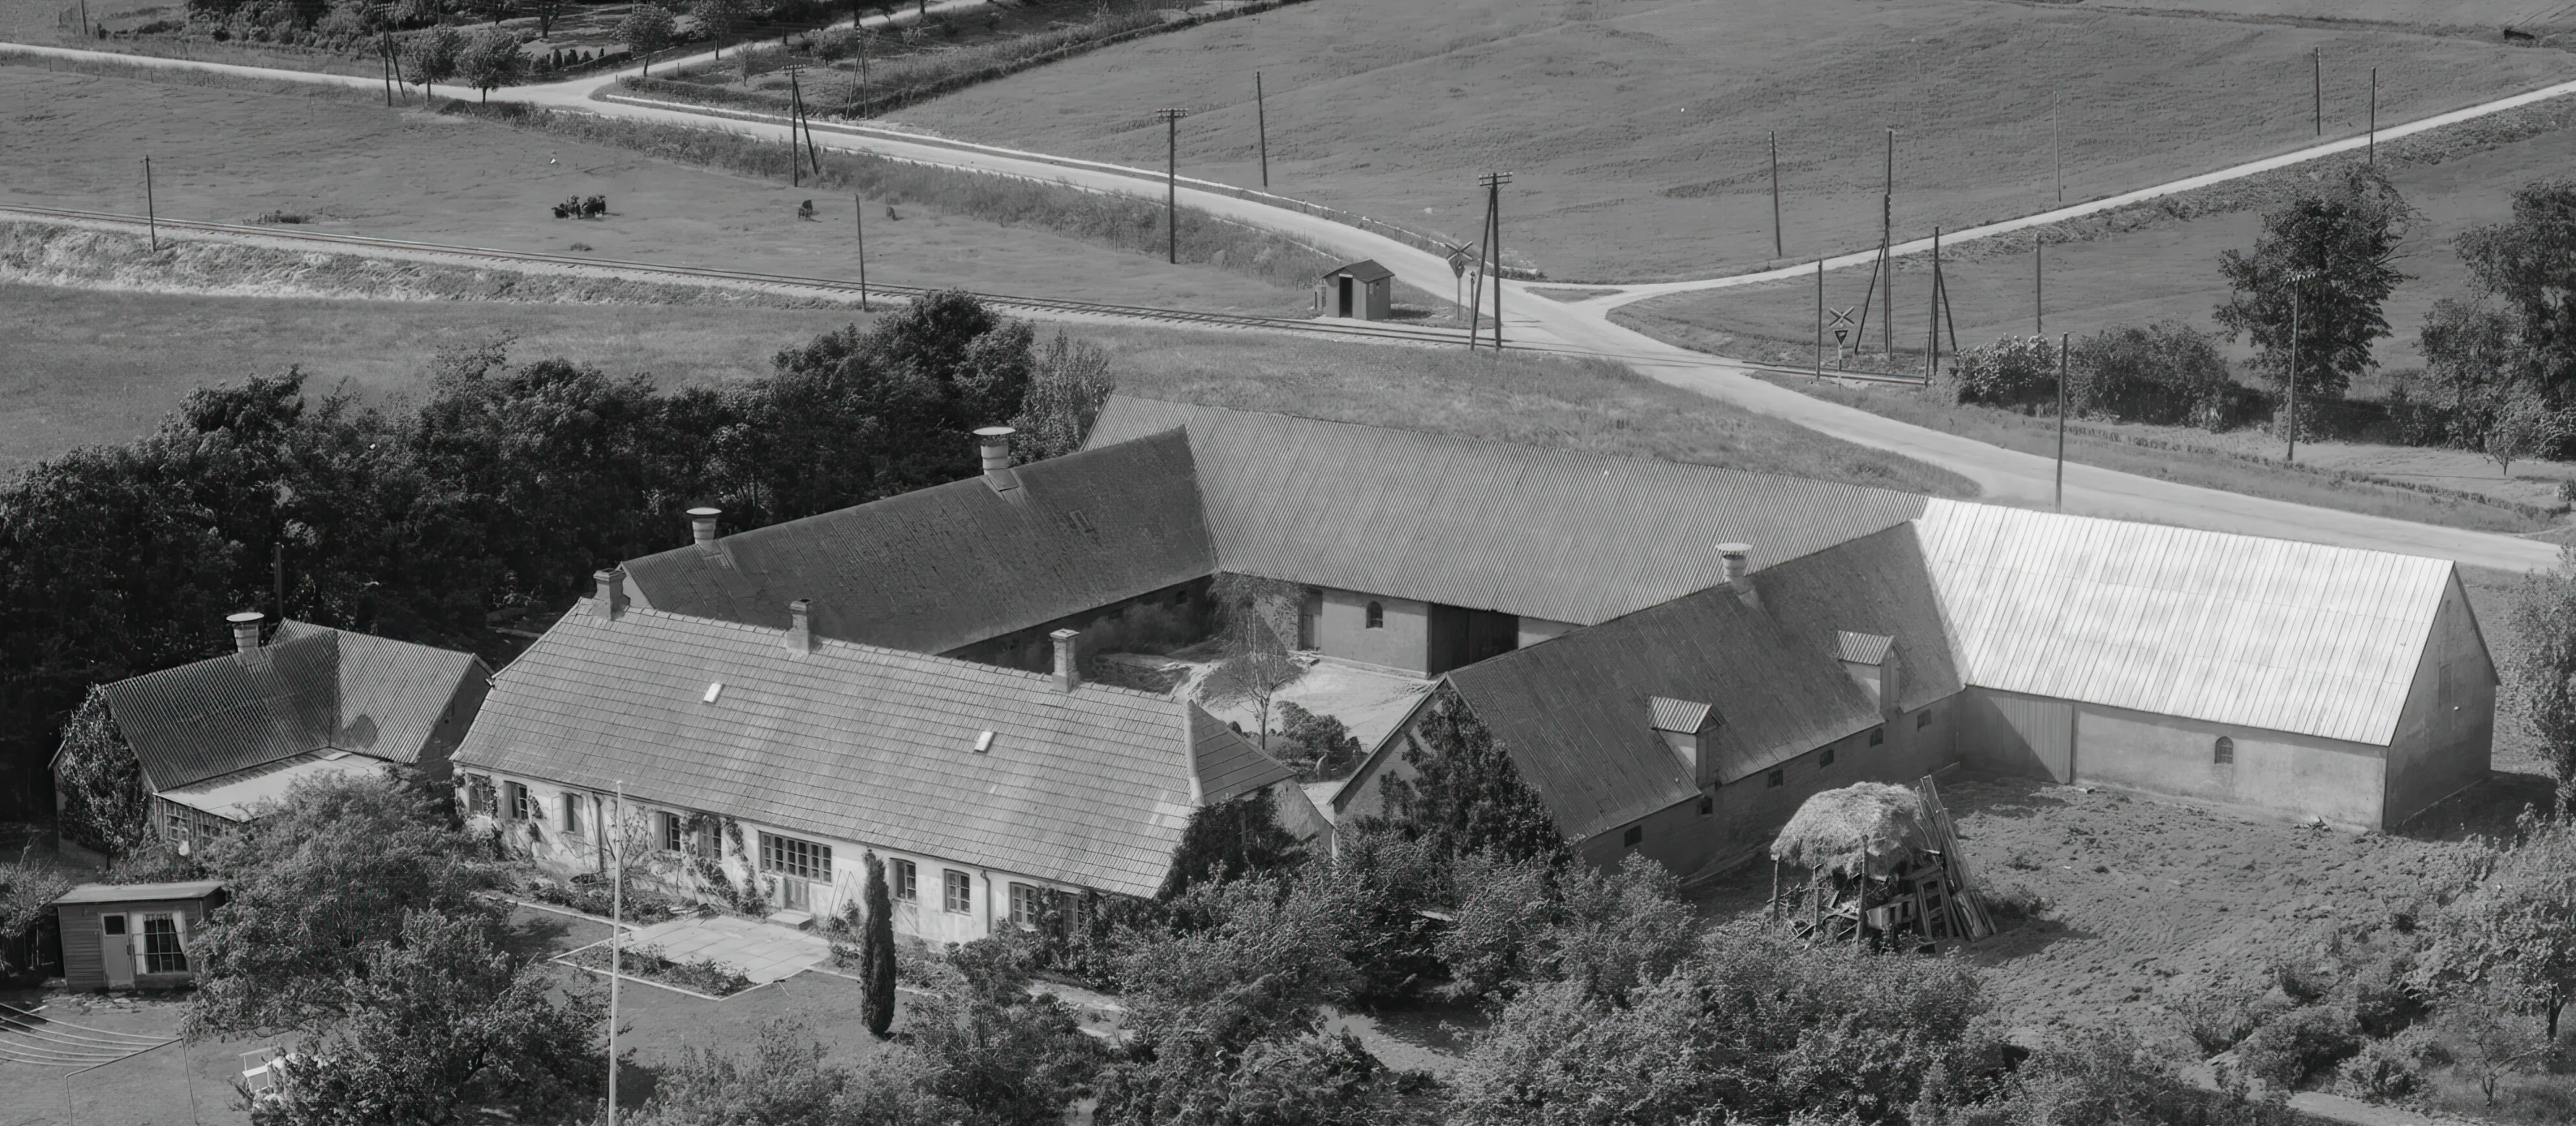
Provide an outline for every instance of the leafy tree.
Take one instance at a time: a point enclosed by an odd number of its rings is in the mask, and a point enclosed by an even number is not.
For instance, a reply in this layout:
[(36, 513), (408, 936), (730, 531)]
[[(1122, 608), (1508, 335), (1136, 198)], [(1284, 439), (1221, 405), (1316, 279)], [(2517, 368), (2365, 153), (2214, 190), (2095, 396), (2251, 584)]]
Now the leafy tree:
[(2492, 409), (2480, 437), (2481, 452), (2498, 464), (2502, 475), (2510, 479), (2510, 466), (2515, 461), (2542, 456), (2563, 441), (2567, 425), (2561, 414), (2533, 394), (2509, 394)]
[(2216, 319), (2232, 339), (2249, 335), (2257, 351), (2254, 364), (2282, 387), (2290, 364), (2294, 277), (2311, 277), (2298, 285), (2299, 389), (2301, 395), (2340, 399), (2351, 379), (2374, 368), (2372, 342), (2391, 334), (2381, 307), (2405, 276), (2392, 265), (2414, 214), (2383, 173), (2373, 165), (2353, 164), (2337, 169), (2322, 188), (2307, 191), (2263, 216), (2261, 232), (2251, 252), (2224, 252), (2219, 269), (2234, 295), (2216, 310)]
[(643, 62), (642, 73), (649, 75), (650, 55), (671, 45), (676, 36), (676, 22), (670, 11), (656, 4), (644, 3), (635, 6), (614, 30), (615, 40), (628, 47), (635, 57)]
[[(55, 900), (72, 890), (77, 882), (50, 861), (22, 855), (17, 861), (0, 866), (0, 936), (15, 938), (32, 935), (39, 925), (56, 917)], [(26, 975), (37, 967), (13, 963), (0, 957), (0, 974)]]
[(2525, 1008), (2512, 998), (2488, 996), (2482, 991), (2470, 991), (2448, 1001), (2436, 1015), (2432, 1031), (2446, 1047), (2456, 1067), (2478, 1085), (2487, 1106), (2495, 1106), (2498, 1088), (2506, 1077), (2525, 1071), (2549, 1052), (2555, 1034), (2544, 1036)]
[(2484, 433), (2497, 396), (2517, 381), (2525, 366), (2518, 319), (2512, 312), (2484, 304), (2445, 298), (2437, 300), (2419, 331), (2419, 350), (2425, 360), (2425, 376), (2433, 391), (2434, 403), (2444, 415), (2446, 440), (2465, 445)]
[(1947, 376), (1957, 403), (2015, 407), (2054, 402), (2058, 392), (2059, 345), (2040, 336), (2022, 337), (2008, 335), (1986, 344), (1962, 350), (1955, 358)]
[(198, 946), (199, 989), (190, 1020), (196, 1028), (218, 1032), (267, 1027), (307, 1027), (357, 1013), (375, 994), (351, 991), (376, 946), (407, 942), (408, 919), (419, 914), (486, 927), (497, 926), (505, 913), (476, 895), (497, 883), (494, 871), (477, 858), (478, 844), (441, 821), (421, 793), (390, 780), (348, 778), (297, 784), (281, 808), (217, 839), (204, 850), (205, 867), (228, 882), (229, 901), (212, 913)]
[(57, 830), (68, 839), (112, 856), (142, 847), (154, 837), (150, 800), (137, 756), (118, 731), (102, 690), (94, 687), (65, 727), (55, 768), (60, 806)]
[(1268, 749), (1273, 705), (1278, 693), (1304, 674), (1305, 666), (1298, 662), (1275, 619), (1303, 595), (1303, 587), (1284, 581), (1226, 572), (1212, 579), (1210, 593), (1215, 612), (1218, 661), (1203, 680), (1201, 692), (1210, 699), (1247, 701), (1255, 707), (1255, 742)]
[(1279, 704), (1281, 744), (1272, 748), (1274, 755), (1299, 768), (1301, 780), (1324, 781), (1339, 779), (1355, 769), (1364, 752), (1360, 742), (1338, 718), (1313, 713), (1291, 701)]
[(2165, 320), (2146, 327), (2125, 326), (2108, 329), (2075, 342), (2070, 349), (2068, 397), (2073, 410), (2125, 420), (2161, 424), (2195, 423), (2214, 430), (2224, 421), (2228, 395), (2235, 387), (2228, 365), (2211, 338), (2185, 324)]
[(411, 37), (405, 44), (403, 60), (411, 71), (412, 79), (423, 86), (425, 101), (433, 96), (434, 82), (453, 79), (458, 72), (467, 44), (465, 36), (454, 27), (439, 25)]
[(495, 26), (473, 36), (458, 54), (458, 76), (481, 92), (481, 100), (486, 103), (491, 90), (521, 80), (527, 69), (527, 62), (515, 35)]
[(2538, 180), (2514, 192), (2510, 220), (2466, 231), (2456, 240), (2458, 251), (2483, 291), (2501, 300), (2525, 352), (2518, 358), (2530, 366), (2529, 375), (2557, 401), (2564, 402), (2576, 383), (2576, 180)]
[(870, 851), (863, 856), (867, 877), (864, 895), (866, 914), (862, 936), (861, 959), (867, 1025), (873, 1035), (882, 1038), (889, 1034), (896, 1009), (896, 972), (891, 899), (883, 861)]
[(586, 1119), (605, 1085), (605, 1063), (595, 1049), (603, 1008), (586, 992), (566, 993), (538, 962), (494, 947), (487, 919), (416, 910), (403, 913), (397, 933), (357, 946), (333, 989), (344, 999), (343, 1015), (306, 1034), (284, 1065), (274, 1094), (251, 1104), (254, 1126), (434, 1126), (484, 1120), (496, 1111), (513, 1121), (569, 1123)]
[(1167, 901), (1200, 883), (1288, 870), (1304, 857), (1304, 845), (1279, 824), (1275, 793), (1265, 787), (1229, 801), (1205, 805), (1192, 812), (1159, 898)]
[(1455, 903), (1451, 857), (1441, 854), (1428, 840), (1411, 838), (1371, 820), (1338, 829), (1331, 854), (1309, 862), (1299, 873), (1300, 886), (1322, 897), (1338, 930), (1339, 949), (1357, 974), (1348, 996), (1353, 1003), (1373, 1005), (1408, 1002), (1428, 995), (1449, 976), (1436, 947), (1441, 924), (1423, 912)]
[(533, 0), (525, 6), (538, 22), (540, 39), (551, 36), (551, 27), (572, 9), (572, 0)]
[(2548, 572), (2527, 576), (2516, 589), (2509, 609), (2505, 637), (2511, 639), (2501, 655), (2503, 690), (2511, 705), (2520, 711), (2538, 738), (2539, 748), (2556, 781), (2556, 804), (2559, 817), (2576, 816), (2576, 557), (2562, 550), (2559, 566)]
[(1692, 909), (1679, 898), (1676, 878), (1654, 861), (1632, 855), (1610, 874), (1583, 863), (1554, 867), (1541, 860), (1504, 861), (1480, 854), (1461, 857), (1453, 880), (1458, 896), (1453, 925), (1439, 936), (1437, 950), (1453, 975), (1452, 995), (1467, 999), (1507, 1001), (1522, 988), (1549, 982), (1572, 982), (1586, 996), (1624, 1005), (1633, 989), (1659, 979), (1692, 953), (1697, 933)]
[(1023, 460), (1039, 460), (1078, 452), (1114, 387), (1106, 351), (1087, 341), (1076, 341), (1060, 329), (1042, 352), (1036, 356), (1020, 414), (1011, 419), (1017, 456)]
[(723, 44), (743, 22), (750, 18), (752, 10), (749, 0), (691, 0), (691, 11), (698, 21), (699, 28), (715, 45), (715, 56), (720, 58)]
[(823, 1064), (824, 1048), (800, 1022), (778, 1020), (764, 1022), (756, 1029), (748, 1056), (742, 1060), (703, 1046), (683, 1045), (677, 1059), (657, 1076), (651, 1100), (628, 1121), (644, 1126), (839, 1126), (850, 1121), (846, 1110), (853, 1078), (847, 1071)]
[(1990, 1079), (1948, 1073), (1926, 1076), (1923, 1093), (1905, 1114), (1913, 1126), (2290, 1126), (2306, 1120), (2287, 1107), (2287, 1092), (2274, 1089), (2261, 1099), (2244, 1099), (2241, 1092), (2211, 1092), (2194, 1089), (2125, 1027), (2081, 1028), (2045, 1039), (2021, 1065)]
[(2547, 1044), (2556, 1044), (2561, 1014), (2576, 994), (2576, 822), (2539, 819), (2527, 811), (2518, 825), (2517, 840), (2495, 857), (2492, 872), (2452, 902), (2438, 916), (2434, 941), (2424, 960), (2424, 975), (2436, 983), (2484, 985), (2544, 1019)]
[(1413, 773), (1410, 779), (1388, 775), (1382, 782), (1385, 812), (1380, 820), (1409, 836), (1421, 838), (1443, 859), (1483, 851), (1505, 859), (1560, 859), (1570, 854), (1565, 836), (1536, 792), (1523, 782), (1506, 747), (1484, 726), (1452, 688), (1443, 685), (1424, 713), (1415, 744), (1404, 751), (1403, 760)]

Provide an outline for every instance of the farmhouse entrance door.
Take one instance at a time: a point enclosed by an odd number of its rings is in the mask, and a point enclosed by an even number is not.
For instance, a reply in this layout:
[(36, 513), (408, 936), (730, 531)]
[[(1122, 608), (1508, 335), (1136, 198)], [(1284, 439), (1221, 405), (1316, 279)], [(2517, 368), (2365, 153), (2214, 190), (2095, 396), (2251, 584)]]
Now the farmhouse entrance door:
[(131, 988), (135, 983), (135, 967), (128, 915), (120, 913), (101, 915), (99, 941), (106, 979), (110, 988)]
[(780, 906), (784, 910), (810, 911), (809, 881), (795, 877), (783, 876), (778, 879)]

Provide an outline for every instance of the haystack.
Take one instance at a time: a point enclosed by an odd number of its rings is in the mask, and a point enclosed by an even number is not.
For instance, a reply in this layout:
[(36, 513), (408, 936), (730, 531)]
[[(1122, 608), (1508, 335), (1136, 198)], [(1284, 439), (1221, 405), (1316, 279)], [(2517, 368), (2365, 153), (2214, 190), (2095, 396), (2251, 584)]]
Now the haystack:
[(1769, 852), (1773, 860), (1812, 870), (1828, 870), (1847, 877), (1864, 875), (1884, 880), (1934, 846), (1919, 793), (1910, 788), (1889, 784), (1865, 782), (1812, 795), (1783, 829)]

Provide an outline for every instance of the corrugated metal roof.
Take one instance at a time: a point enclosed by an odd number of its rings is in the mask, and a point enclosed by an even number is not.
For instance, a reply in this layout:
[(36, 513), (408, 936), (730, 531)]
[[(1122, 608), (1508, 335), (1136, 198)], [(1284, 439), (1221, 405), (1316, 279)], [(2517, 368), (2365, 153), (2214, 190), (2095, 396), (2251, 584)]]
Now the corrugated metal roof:
[(201, 898), (225, 887), (222, 880), (194, 881), (132, 884), (82, 884), (52, 902), (56, 904), (78, 904), (131, 902)]
[(1838, 660), (1869, 665), (1882, 664), (1894, 640), (1885, 636), (1838, 629), (1835, 633), (1835, 652)]
[(1958, 660), (1969, 682), (1984, 687), (2383, 746), (2390, 743), (2453, 566), (2444, 560), (2298, 542), (1935, 500), (1916, 523)]
[(1923, 511), (1924, 497), (1827, 482), (1703, 466), (1502, 444), (1442, 435), (1150, 400), (1114, 395), (1088, 440), (1095, 449), (1186, 427), (1219, 569), (1272, 578), (1579, 624), (1595, 624), (1715, 585), (1725, 578), (1716, 543), (1749, 542), (1756, 569), (1902, 523)]
[(1909, 711), (1960, 689), (1941, 635), (1941, 616), (1910, 528), (1898, 526), (1755, 573), (1758, 610), (1723, 585), (1456, 670), (1446, 680), (1499, 738), (1565, 830), (1579, 840), (1694, 797), (1692, 779), (1654, 731), (1650, 700), (1708, 700), (1723, 720), (1702, 743), (1714, 751), (1720, 783), (1737, 781), (1881, 722), (1878, 706), (1841, 668), (1832, 645), (1837, 630), (1865, 631), (1892, 637), (1902, 665), (1898, 703)]
[(1018, 488), (1000, 494), (979, 477), (902, 494), (855, 507), (721, 537), (712, 551), (692, 545), (629, 561), (624, 567), (643, 602), (656, 610), (784, 629), (790, 600), (812, 600), (812, 627), (819, 636), (926, 653), (943, 652), (1211, 574), (1217, 568), (1202, 518), (1188, 444), (1176, 435), (1017, 466)]
[(111, 713), (155, 791), (171, 789), (305, 752), (329, 748), (356, 750), (391, 761), (415, 762), (458, 687), (482, 665), (470, 654), (393, 641), (289, 620), (259, 650), (211, 658), (109, 684), (104, 688)]
[(1649, 696), (1650, 727), (1658, 731), (1681, 733), (1697, 733), (1707, 727), (1714, 711), (1711, 705), (1701, 702), (1678, 700), (1660, 696)]
[[(1186, 702), (1096, 683), (1060, 692), (1050, 676), (824, 639), (802, 658), (788, 653), (780, 631), (636, 608), (603, 623), (592, 600), (584, 600), (497, 678), (456, 763), (606, 791), (619, 781), (638, 800), (742, 818), (837, 839), (878, 844), (1141, 897), (1158, 891), (1190, 813), (1192, 737), (1211, 722)], [(1201, 781), (1204, 792), (1239, 789), (1286, 770), (1257, 751), (1213, 738), (1207, 753), (1226, 774)], [(972, 749), (983, 731), (995, 733), (987, 753)], [(711, 704), (702, 695), (716, 681), (725, 687)]]
[(367, 756), (339, 751), (305, 753), (158, 793), (161, 798), (235, 822), (250, 820), (264, 802), (282, 801), (295, 783), (309, 779), (336, 778), (383, 771), (386, 761)]

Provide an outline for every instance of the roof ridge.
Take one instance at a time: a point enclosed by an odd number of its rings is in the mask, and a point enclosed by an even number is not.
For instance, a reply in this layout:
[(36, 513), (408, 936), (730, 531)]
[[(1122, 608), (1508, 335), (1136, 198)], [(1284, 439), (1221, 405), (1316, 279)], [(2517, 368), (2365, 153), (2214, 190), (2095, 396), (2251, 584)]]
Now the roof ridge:
[(2323, 543), (2283, 536), (2200, 528), (2148, 520), (2035, 510), (1976, 500), (1933, 496), (1927, 498), (1926, 511), (1908, 523), (1919, 522), (1931, 515), (1931, 505), (1942, 504), (1973, 507), (2005, 514), (2009, 517), (2040, 518), (2112, 525), (2132, 525), (2180, 533), (2279, 543), (2301, 548), (2412, 560), (2441, 565), (2447, 569), (2456, 568), (2456, 562), (2442, 557), (2382, 549)]

